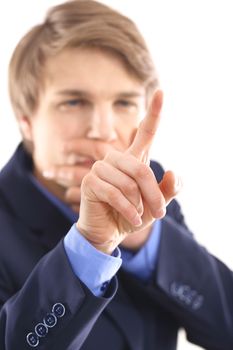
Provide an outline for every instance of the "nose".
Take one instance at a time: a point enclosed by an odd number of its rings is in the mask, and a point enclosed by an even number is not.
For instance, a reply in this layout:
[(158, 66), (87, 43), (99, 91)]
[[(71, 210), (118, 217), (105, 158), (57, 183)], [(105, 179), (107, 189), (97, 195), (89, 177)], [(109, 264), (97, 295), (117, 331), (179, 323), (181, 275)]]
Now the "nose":
[(107, 142), (111, 142), (115, 140), (116, 140), (117, 136), (115, 128), (115, 121), (114, 114), (110, 107), (97, 107), (93, 109), (91, 119), (90, 117), (90, 122), (87, 133), (87, 138), (91, 139), (95, 139)]

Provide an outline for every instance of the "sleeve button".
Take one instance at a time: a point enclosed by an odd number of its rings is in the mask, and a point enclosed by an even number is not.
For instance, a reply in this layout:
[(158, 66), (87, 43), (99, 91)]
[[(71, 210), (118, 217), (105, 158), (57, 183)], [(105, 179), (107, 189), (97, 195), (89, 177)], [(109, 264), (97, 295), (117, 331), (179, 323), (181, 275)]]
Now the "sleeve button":
[(57, 318), (53, 313), (49, 313), (44, 317), (43, 321), (46, 326), (50, 328), (53, 328), (57, 323)]
[(43, 323), (38, 323), (35, 327), (35, 332), (38, 337), (42, 337), (46, 336), (47, 332), (48, 334), (48, 329), (46, 325)]
[(58, 318), (60, 318), (64, 316), (65, 312), (65, 306), (61, 303), (57, 303), (53, 305), (52, 309), (52, 313)]
[(103, 293), (107, 288), (109, 283), (108, 282), (104, 282), (101, 287), (100, 289)]
[(202, 307), (204, 301), (204, 297), (202, 295), (198, 295), (194, 300), (192, 304), (192, 308), (193, 310), (197, 310)]
[(27, 343), (32, 347), (37, 347), (39, 343), (39, 339), (37, 335), (35, 333), (31, 332), (32, 333), (28, 333), (26, 337)]

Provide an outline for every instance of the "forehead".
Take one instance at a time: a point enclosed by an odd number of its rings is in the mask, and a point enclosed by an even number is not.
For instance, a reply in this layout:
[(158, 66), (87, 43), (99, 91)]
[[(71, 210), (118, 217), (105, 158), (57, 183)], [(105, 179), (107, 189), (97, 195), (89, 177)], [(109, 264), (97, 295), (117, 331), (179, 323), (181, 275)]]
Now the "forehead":
[(124, 64), (120, 58), (112, 53), (103, 51), (96, 49), (78, 48), (80, 49), (67, 49), (55, 56), (50, 58), (46, 62), (44, 72), (44, 80), (46, 88), (55, 89), (77, 89), (77, 88), (89, 91), (109, 92), (116, 93), (129, 90), (137, 90), (138, 93), (143, 94), (145, 93), (145, 89), (143, 83), (138, 80), (138, 78), (127, 70)]

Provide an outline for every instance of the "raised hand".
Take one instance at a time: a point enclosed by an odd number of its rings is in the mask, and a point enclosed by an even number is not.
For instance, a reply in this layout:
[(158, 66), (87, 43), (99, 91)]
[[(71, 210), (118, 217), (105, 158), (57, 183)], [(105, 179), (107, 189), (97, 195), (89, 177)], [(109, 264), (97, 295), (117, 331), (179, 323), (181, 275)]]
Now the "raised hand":
[(148, 154), (156, 132), (159, 123), (159, 119), (162, 102), (162, 91), (157, 91), (154, 96), (149, 110), (146, 116), (141, 123), (134, 139), (130, 147), (123, 153), (114, 150), (109, 152), (103, 160), (95, 162), (91, 170), (84, 178), (81, 185), (81, 198), (80, 215), (77, 224), (78, 229), (85, 237), (92, 244), (98, 249), (110, 254), (128, 235), (136, 231), (142, 230), (151, 225), (154, 220), (164, 216), (166, 211), (166, 205), (176, 194), (175, 178), (172, 172), (167, 172), (159, 185), (152, 171), (147, 164)]

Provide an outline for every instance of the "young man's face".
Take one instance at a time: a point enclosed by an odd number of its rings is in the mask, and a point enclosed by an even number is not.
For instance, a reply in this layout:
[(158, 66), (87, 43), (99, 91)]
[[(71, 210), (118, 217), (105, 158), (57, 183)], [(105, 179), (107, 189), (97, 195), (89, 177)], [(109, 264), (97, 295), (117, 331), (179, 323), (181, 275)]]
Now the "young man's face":
[[(146, 100), (144, 87), (136, 78), (129, 74), (119, 59), (111, 54), (89, 49), (67, 49), (57, 56), (47, 60), (44, 72), (44, 86), (39, 98), (39, 106), (35, 114), (27, 119), (28, 128), (27, 137), (33, 143), (33, 151), (32, 155), (35, 167), (35, 173), (38, 175), (54, 166), (66, 164), (67, 160), (64, 146), (70, 141), (78, 140), (80, 145), (88, 140), (94, 146), (97, 142), (102, 141), (108, 145), (119, 150), (125, 150), (129, 145), (140, 120), (144, 117)], [(76, 151), (77, 165), (91, 166), (92, 154), (83, 155), (83, 151)]]

